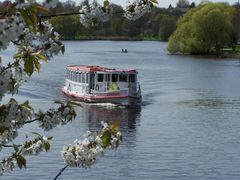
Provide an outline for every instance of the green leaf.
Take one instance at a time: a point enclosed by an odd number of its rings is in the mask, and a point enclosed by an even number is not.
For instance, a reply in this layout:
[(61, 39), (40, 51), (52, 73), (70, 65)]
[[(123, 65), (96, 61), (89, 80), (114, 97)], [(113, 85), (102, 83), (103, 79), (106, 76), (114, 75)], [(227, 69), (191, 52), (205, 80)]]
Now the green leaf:
[(50, 11), (39, 4), (37, 3), (33, 3), (35, 4), (31, 4), (31, 7), (35, 9), (37, 12), (46, 14), (47, 13), (51, 12)]
[(108, 0), (104, 0), (103, 8), (104, 7), (105, 8), (109, 7), (109, 3), (110, 4)]
[(45, 151), (47, 152), (50, 148), (50, 143), (46, 142), (44, 144)]
[(64, 105), (64, 103), (58, 100), (57, 100), (55, 101), (54, 102), (54, 103), (62, 105)]
[(16, 159), (17, 163), (19, 168), (22, 169), (22, 167), (26, 168), (26, 160), (22, 155), (18, 155)]
[(8, 128), (4, 126), (0, 126), (0, 135), (4, 133), (5, 131), (9, 129), (10, 128)]
[(14, 144), (13, 143), (13, 147), (16, 153), (17, 151), (18, 153), (19, 149), (18, 146)]
[(30, 6), (29, 8), (25, 9), (23, 9), (19, 10), (21, 14), (21, 15), (26, 23), (28, 25), (34, 27), (32, 28), (36, 28), (37, 24), (37, 19), (38, 21), (37, 16), (36, 12), (37, 13), (36, 9), (35, 9)]
[(33, 63), (34, 61), (34, 65), (38, 73), (40, 72), (41, 65), (38, 60), (34, 59)]
[(27, 25), (33, 26), (32, 22), (28, 14), (28, 10), (22, 10), (24, 9), (20, 10), (19, 10), (22, 17)]
[(32, 118), (32, 112), (33, 108), (30, 106), (28, 101), (25, 101), (24, 103), (19, 106), (21, 106), (27, 108), (26, 112), (29, 118)]
[(47, 61), (49, 60), (43, 55), (41, 54), (36, 54), (37, 57), (42, 60)]
[(32, 25), (35, 29), (37, 25), (37, 19), (38, 21), (37, 17), (36, 12), (34, 9), (30, 9), (29, 13), (30, 19), (32, 23)]
[(11, 98), (9, 102), (10, 103), (18, 104), (16, 100), (13, 98)]
[(24, 70), (28, 76), (31, 76), (33, 72), (34, 68), (33, 62), (34, 58), (32, 56), (28, 56), (28, 58), (27, 56), (24, 62)]
[(158, 0), (149, 0), (153, 3), (158, 4)]
[(23, 56), (19, 53), (15, 53), (17, 54), (14, 54), (14, 59), (21, 58)]
[(20, 105), (22, 106), (32, 110), (34, 109), (29, 105), (29, 101), (28, 100), (26, 101), (22, 104)]
[(111, 128), (112, 133), (116, 134), (119, 130), (120, 122), (120, 120), (116, 120), (113, 124), (110, 125), (110, 130)]
[(65, 51), (65, 46), (64, 45), (61, 47), (61, 51), (63, 55)]
[(52, 135), (51, 137), (48, 137), (48, 140), (52, 140), (53, 139)]
[(111, 139), (111, 133), (109, 131), (105, 131), (102, 135), (101, 138), (103, 143), (103, 147), (106, 148), (110, 145)]
[(36, 132), (32, 132), (32, 134), (39, 136), (37, 137), (42, 137), (42, 135)]

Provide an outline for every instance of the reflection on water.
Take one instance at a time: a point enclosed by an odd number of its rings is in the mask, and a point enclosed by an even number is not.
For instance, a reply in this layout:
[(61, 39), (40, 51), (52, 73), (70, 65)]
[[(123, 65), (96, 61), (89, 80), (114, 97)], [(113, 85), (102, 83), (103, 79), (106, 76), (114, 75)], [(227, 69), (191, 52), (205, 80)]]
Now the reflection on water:
[(183, 101), (177, 102), (177, 104), (182, 105), (186, 105), (190, 107), (197, 108), (215, 109), (240, 109), (240, 100), (227, 99), (213, 98), (204, 98), (200, 99), (195, 99)]
[(141, 107), (126, 107), (122, 106), (110, 105), (102, 104), (104, 105), (96, 104), (89, 104), (83, 103), (82, 105), (84, 118), (87, 120), (89, 128), (95, 130), (96, 128), (101, 126), (101, 121), (104, 121), (110, 123), (110, 124), (116, 122), (114, 121), (119, 121), (120, 123), (120, 128), (126, 130), (134, 130), (136, 127), (136, 122), (137, 124), (139, 120), (141, 115)]

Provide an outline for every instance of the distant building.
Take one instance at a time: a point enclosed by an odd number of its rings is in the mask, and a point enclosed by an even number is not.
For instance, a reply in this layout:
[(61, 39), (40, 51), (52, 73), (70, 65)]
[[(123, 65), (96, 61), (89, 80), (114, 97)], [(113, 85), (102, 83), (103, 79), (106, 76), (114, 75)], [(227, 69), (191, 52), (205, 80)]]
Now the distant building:
[(186, 13), (189, 9), (193, 8), (197, 7), (196, 6), (195, 2), (192, 2), (191, 4), (184, 7), (174, 7), (176, 8), (172, 7), (171, 3), (170, 6), (169, 4), (168, 11), (172, 12), (173, 11), (180, 11), (182, 13)]

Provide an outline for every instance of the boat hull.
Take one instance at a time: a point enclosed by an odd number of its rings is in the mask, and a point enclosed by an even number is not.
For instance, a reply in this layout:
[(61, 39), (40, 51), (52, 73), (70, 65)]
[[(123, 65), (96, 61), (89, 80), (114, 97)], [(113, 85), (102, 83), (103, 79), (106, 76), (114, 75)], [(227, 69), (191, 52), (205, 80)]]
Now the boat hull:
[(77, 101), (80, 101), (90, 103), (109, 103), (123, 105), (129, 106), (134, 105), (139, 106), (141, 103), (141, 95), (136, 96), (122, 95), (108, 95), (110, 96), (102, 95), (88, 94), (84, 95), (80, 95), (73, 92), (66, 90), (68, 89), (62, 88), (62, 92), (67, 96)]

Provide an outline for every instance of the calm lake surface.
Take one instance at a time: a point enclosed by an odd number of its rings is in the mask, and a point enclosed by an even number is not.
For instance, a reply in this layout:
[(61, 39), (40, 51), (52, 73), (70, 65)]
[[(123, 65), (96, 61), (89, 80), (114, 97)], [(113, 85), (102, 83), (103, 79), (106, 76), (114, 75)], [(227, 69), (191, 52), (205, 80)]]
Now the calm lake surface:
[[(166, 49), (166, 43), (156, 42), (127, 42), (97, 41), (67, 41), (66, 46), (66, 53), (53, 58), (48, 64), (43, 64), (41, 73), (32, 77), (19, 91), (18, 100), (28, 99), (36, 108), (46, 109), (52, 106), (54, 100), (65, 99), (60, 90), (64, 83), (65, 67), (69, 64), (84, 64), (99, 65), (118, 68), (136, 68), (139, 72), (139, 78), (141, 85), (143, 97), (143, 105), (139, 108), (128, 108), (113, 106), (91, 105), (84, 105), (76, 108), (78, 116), (73, 122), (65, 126), (58, 127), (49, 132), (43, 132), (39, 129), (37, 124), (32, 124), (21, 129), (20, 136), (16, 139), (20, 142), (24, 140), (26, 135), (34, 131), (40, 132), (46, 135), (54, 137), (52, 148), (48, 153), (42, 152), (39, 156), (27, 158), (28, 162), (26, 170), (16, 170), (11, 173), (0, 177), (0, 179), (52, 179), (65, 165), (60, 154), (62, 147), (72, 143), (76, 138), (81, 139), (83, 134), (86, 130), (99, 130), (101, 121), (108, 121), (121, 120), (121, 129), (123, 136), (123, 141), (117, 151), (110, 151), (90, 169), (68, 168), (59, 179), (100, 180), (117, 180), (126, 179), (137, 180), (141, 179), (164, 180), (189, 180), (204, 179), (229, 180), (240, 179), (240, 62), (235, 59), (225, 59), (221, 60), (192, 57), (167, 55)], [(3, 58), (11, 58), (9, 53), (3, 52)], [(121, 53), (122, 48), (128, 48), (129, 53)]]

